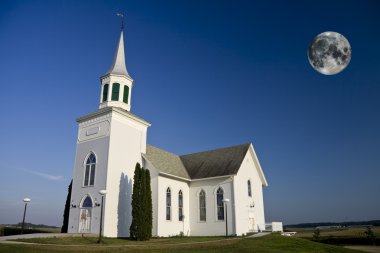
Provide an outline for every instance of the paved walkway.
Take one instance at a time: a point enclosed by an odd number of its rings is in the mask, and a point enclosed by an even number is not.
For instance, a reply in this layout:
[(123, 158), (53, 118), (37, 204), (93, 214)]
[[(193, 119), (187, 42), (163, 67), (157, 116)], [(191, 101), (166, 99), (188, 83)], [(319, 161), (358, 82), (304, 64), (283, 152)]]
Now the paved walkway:
[(271, 232), (261, 232), (254, 234), (247, 237), (248, 238), (253, 238), (265, 236), (271, 234)]
[[(13, 244), (24, 244), (43, 245), (67, 247), (84, 247), (82, 246), (91, 247), (99, 247), (99, 245), (85, 245), (81, 244), (75, 245), (52, 244), (40, 243), (34, 243), (15, 241), (9, 241), (12, 240), (22, 239), (37, 238), (46, 238), (63, 237), (67, 237), (82, 236), (83, 234), (77, 233), (78, 234), (55, 233), (36, 233), (34, 234), (15, 235), (9, 236), (0, 236), (0, 243)], [(240, 237), (231, 237), (227, 238), (218, 240), (204, 241), (186, 242), (180, 243), (169, 243), (165, 244), (166, 246), (175, 245), (173, 246), (184, 245), (200, 244), (213, 243), (217, 243), (223, 241), (230, 241), (244, 239)], [(152, 246), (152, 244), (132, 244), (120, 245), (114, 244), (116, 245), (102, 245), (102, 247), (107, 248), (111, 248), (130, 247), (134, 248), (135, 247), (143, 247)], [(96, 237), (96, 234), (84, 234), (87, 237)], [(258, 237), (264, 235), (259, 235)]]
[(354, 249), (354, 250), (358, 250), (366, 252), (375, 253), (380, 253), (380, 246), (345, 246), (345, 248)]
[[(67, 234), (69, 233), (34, 233), (32, 234), (15, 235), (7, 236), (0, 236), (0, 243), (19, 243), (21, 242), (8, 241), (11, 240), (21, 239), (38, 238), (47, 238), (62, 237), (66, 237), (81, 236), (83, 235), (79, 233), (77, 234), (73, 233)], [(86, 237), (91, 237), (96, 236), (95, 234), (85, 234)]]
[[(36, 238), (45, 238), (64, 237), (71, 237), (82, 236), (82, 234), (80, 233), (34, 233), (32, 234), (15, 235), (7, 236), (0, 236), (0, 243), (5, 242), (9, 240), (25, 239)], [(255, 234), (254, 234), (247, 237), (248, 238), (253, 238), (265, 236), (271, 233), (269, 232), (260, 232)], [(83, 234), (87, 237), (95, 237), (98, 235), (94, 234)], [(232, 239), (234, 237), (232, 237), (228, 239)]]

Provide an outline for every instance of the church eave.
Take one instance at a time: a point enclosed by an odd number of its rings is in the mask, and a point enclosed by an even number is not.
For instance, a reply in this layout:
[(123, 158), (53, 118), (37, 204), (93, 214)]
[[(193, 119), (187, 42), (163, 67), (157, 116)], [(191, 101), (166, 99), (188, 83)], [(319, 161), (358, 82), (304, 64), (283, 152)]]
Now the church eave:
[(266, 187), (268, 187), (268, 183), (266, 179), (265, 175), (263, 171), (257, 156), (252, 143), (251, 142), (249, 149), (250, 152), (254, 159), (255, 164), (256, 162), (256, 167), (258, 171), (257, 171), (262, 182), (262, 185)]
[(113, 76), (117, 77), (121, 77), (125, 78), (133, 83), (134, 80), (128, 75), (115, 73), (107, 73), (100, 77), (100, 80), (102, 80), (108, 77)]
[(238, 174), (232, 174), (230, 175), (225, 175), (210, 177), (201, 178), (191, 179), (191, 182), (201, 181), (208, 180), (218, 179), (225, 178), (230, 178), (235, 176)]
[(115, 107), (110, 107), (114, 110), (112, 111), (118, 112), (118, 113), (128, 117), (137, 121), (147, 126), (148, 127), (152, 126), (151, 125), (150, 123), (139, 117), (129, 112), (119, 108)]
[(101, 109), (100, 109), (97, 111), (78, 118), (77, 117), (76, 122), (81, 123), (83, 122), (91, 119), (97, 117), (110, 113), (115, 112), (127, 117), (133, 119), (142, 124), (150, 128), (151, 124), (135, 115), (122, 109), (115, 107), (106, 107)]
[(160, 170), (159, 174), (160, 176), (164, 176), (170, 178), (176, 179), (188, 182), (190, 182), (193, 180), (185, 178), (173, 175), (168, 173), (162, 172)]

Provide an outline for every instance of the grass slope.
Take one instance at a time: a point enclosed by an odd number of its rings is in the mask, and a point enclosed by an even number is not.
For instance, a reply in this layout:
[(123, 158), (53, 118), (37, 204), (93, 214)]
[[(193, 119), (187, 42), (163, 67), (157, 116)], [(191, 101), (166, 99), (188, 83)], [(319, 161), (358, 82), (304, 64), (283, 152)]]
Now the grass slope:
[[(97, 245), (92, 241), (86, 243), (80, 240), (87, 240), (95, 238), (71, 238), (71, 245), (28, 245), (0, 244), (0, 252), (24, 253), (47, 252), (55, 253), (58, 252), (70, 252), (68, 253), (79, 252), (89, 253), (96, 252), (111, 252), (122, 253), (120, 252), (163, 253), (182, 252), (186, 253), (197, 252), (204, 253), (219, 252), (223, 253), (236, 252), (242, 253), (249, 252), (267, 252), (271, 253), (278, 252), (299, 252), (340, 253), (361, 252), (336, 246), (322, 244), (299, 238), (284, 237), (277, 234), (274, 234), (259, 238), (232, 239), (226, 240), (213, 240), (209, 237), (207, 242), (201, 242), (196, 238), (173, 238), (152, 240), (148, 242), (136, 244), (137, 243), (126, 240), (116, 239), (107, 239), (103, 245)], [(67, 238), (61, 238), (54, 242), (58, 243), (59, 240), (63, 240), (65, 244), (69, 243)], [(73, 246), (73, 244), (84, 244), (77, 246)], [(50, 241), (44, 238), (45, 242)]]

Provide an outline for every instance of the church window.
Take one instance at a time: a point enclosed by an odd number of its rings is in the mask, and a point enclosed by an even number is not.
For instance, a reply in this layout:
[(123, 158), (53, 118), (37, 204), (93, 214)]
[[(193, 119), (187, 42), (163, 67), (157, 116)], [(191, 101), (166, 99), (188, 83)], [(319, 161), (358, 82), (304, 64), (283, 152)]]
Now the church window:
[(166, 220), (171, 220), (171, 191), (169, 187), (168, 186), (166, 193)]
[(112, 92), (112, 101), (118, 101), (119, 99), (120, 84), (118, 83), (113, 83)]
[(251, 186), (251, 182), (249, 179), (247, 182), (248, 192), (248, 196), (251, 197), (252, 197)]
[(108, 90), (109, 84), (105, 84), (103, 87), (103, 95), (102, 102), (104, 102), (108, 100)]
[(126, 84), (124, 87), (123, 100), (124, 103), (128, 104), (129, 92), (129, 88)]
[(179, 215), (178, 217), (179, 221), (183, 221), (183, 195), (181, 189), (178, 194), (178, 215)]
[(85, 196), (87, 197), (83, 200), (82, 204), (82, 208), (89, 208), (93, 207), (93, 204), (91, 199), (90, 196)]
[(224, 197), (224, 192), (222, 188), (220, 186), (217, 191), (216, 197), (217, 209), (217, 219), (220, 220), (224, 220), (224, 205), (223, 201)]
[(92, 186), (94, 185), (95, 173), (96, 159), (95, 155), (91, 153), (86, 162), (85, 169), (85, 175), (84, 182), (84, 186)]
[(206, 195), (204, 190), (201, 190), (199, 194), (199, 220), (202, 221), (206, 221)]

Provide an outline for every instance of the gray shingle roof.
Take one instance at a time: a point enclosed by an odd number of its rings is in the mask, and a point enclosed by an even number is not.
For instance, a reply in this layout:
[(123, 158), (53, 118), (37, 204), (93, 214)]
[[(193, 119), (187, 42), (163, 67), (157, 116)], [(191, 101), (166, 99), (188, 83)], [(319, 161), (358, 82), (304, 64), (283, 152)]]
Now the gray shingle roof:
[(196, 179), (229, 175), (233, 175), (237, 173), (250, 145), (251, 144), (244, 144), (235, 146), (218, 149), (180, 156), (181, 160), (186, 168), (188, 173), (192, 179)]
[(197, 179), (221, 176), (232, 175), (237, 173), (250, 145), (250, 143), (236, 146), (207, 151), (191, 154), (179, 156), (147, 144), (146, 158), (161, 172), (188, 179)]
[(147, 145), (146, 152), (146, 157), (156, 168), (162, 172), (172, 175), (188, 179), (190, 179), (190, 177), (187, 172), (179, 156), (150, 145)]

